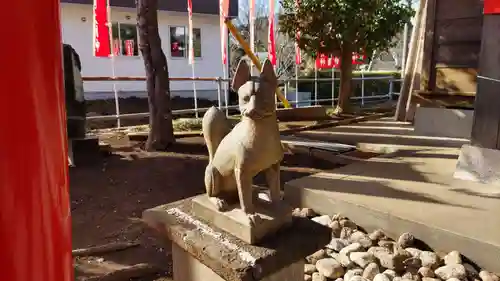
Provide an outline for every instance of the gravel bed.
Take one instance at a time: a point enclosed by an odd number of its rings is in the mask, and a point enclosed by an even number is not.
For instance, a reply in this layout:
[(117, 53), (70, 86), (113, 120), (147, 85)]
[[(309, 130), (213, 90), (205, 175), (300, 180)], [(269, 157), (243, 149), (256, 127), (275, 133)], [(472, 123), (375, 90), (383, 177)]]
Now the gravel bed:
[(442, 255), (419, 246), (418, 242), (411, 233), (402, 233), (395, 242), (380, 229), (367, 234), (352, 221), (341, 215), (332, 216), (315, 214), (313, 210), (306, 208), (294, 210), (294, 215), (311, 218), (315, 222), (328, 226), (332, 229), (332, 240), (324, 249), (320, 250), (306, 258), (304, 281), (326, 281), (330, 280), (341, 281), (500, 281), (499, 277), (468, 262), (467, 258), (457, 251), (453, 251)]

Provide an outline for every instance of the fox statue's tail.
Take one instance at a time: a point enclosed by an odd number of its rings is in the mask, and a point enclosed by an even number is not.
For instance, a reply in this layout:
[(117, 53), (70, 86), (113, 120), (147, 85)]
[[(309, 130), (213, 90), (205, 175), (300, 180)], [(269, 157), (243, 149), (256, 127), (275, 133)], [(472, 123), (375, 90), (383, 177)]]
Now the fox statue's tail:
[(211, 162), (219, 145), (224, 137), (231, 131), (231, 125), (228, 119), (226, 118), (225, 113), (215, 107), (211, 107), (204, 115), (202, 121), (202, 130), (206, 144), (209, 154), (209, 162)]

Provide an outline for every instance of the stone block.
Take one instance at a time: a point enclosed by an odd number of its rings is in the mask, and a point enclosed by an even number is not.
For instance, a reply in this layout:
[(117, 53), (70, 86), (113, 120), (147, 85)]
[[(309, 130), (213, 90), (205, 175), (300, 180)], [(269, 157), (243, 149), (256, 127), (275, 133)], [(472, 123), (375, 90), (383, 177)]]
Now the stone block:
[[(175, 244), (172, 247), (173, 269), (174, 280), (191, 281), (209, 280), (212, 281), (224, 281), (224, 279), (218, 275), (208, 267), (199, 261), (187, 252)], [(303, 281), (304, 271), (304, 261), (302, 260), (283, 268), (272, 274), (259, 280), (264, 281)]]
[(305, 257), (324, 247), (331, 240), (331, 229), (316, 223), (306, 218), (293, 217), (290, 225), (287, 229), (279, 230), (273, 235), (267, 236), (256, 245), (251, 245), (224, 231), (217, 228), (210, 222), (198, 218), (192, 213), (193, 197), (180, 201), (147, 210), (143, 213), (143, 220), (149, 226), (157, 230), (161, 236), (171, 241), (173, 246), (174, 280), (179, 281), (198, 281), (215, 280), (238, 281), (262, 280), (271, 281), (283, 280), (294, 281), (303, 279), (303, 261)]
[(479, 182), (487, 184), (500, 185), (500, 150), (483, 148), (471, 145), (463, 145), (459, 157), (454, 175), (455, 178), (459, 179)]
[(414, 121), (415, 127), (415, 132), (419, 135), (438, 137), (460, 138), (469, 139), (472, 131), (473, 115), (474, 111), (472, 110), (439, 108), (421, 107), (417, 107), (416, 109)]
[(239, 203), (230, 206), (229, 210), (225, 212), (221, 212), (216, 209), (213, 203), (209, 199), (206, 194), (195, 197), (192, 201), (192, 209), (195, 216), (205, 221), (209, 221), (214, 226), (225, 231), (250, 244), (254, 244), (263, 238), (274, 233), (278, 230), (288, 226), (291, 222), (292, 218), (292, 209), (288, 206), (284, 204), (271, 204), (259, 198), (255, 198), (254, 202), (256, 210), (256, 214), (260, 219), (256, 225), (251, 225), (246, 213), (239, 208)]

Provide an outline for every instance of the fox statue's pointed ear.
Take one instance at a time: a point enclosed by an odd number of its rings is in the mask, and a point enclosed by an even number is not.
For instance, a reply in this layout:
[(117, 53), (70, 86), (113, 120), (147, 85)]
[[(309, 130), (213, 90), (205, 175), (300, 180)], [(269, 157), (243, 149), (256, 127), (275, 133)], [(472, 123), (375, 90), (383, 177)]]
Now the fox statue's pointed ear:
[(275, 73), (274, 68), (270, 61), (267, 58), (262, 67), (262, 70), (260, 75), (260, 79), (263, 80), (270, 82), (277, 82), (277, 77)]
[(237, 92), (242, 85), (243, 85), (251, 79), (250, 67), (248, 65), (246, 61), (242, 59), (239, 63), (236, 72), (232, 81), (232, 89)]

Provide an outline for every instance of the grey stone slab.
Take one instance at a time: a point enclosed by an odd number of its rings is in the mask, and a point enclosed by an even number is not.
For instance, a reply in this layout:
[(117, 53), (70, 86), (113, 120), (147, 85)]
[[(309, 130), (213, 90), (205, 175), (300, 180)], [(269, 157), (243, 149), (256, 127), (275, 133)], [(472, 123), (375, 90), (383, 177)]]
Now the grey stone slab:
[(500, 186), (500, 150), (491, 149), (468, 145), (464, 145), (461, 149), (454, 177), (458, 179), (480, 182), (486, 184), (492, 184)]
[(435, 108), (419, 107), (416, 109), (415, 120), (415, 132), (420, 135), (444, 137), (461, 138), (469, 139), (471, 135), (474, 110)]
[(183, 200), (144, 211), (143, 218), (146, 224), (155, 229), (164, 237), (168, 239), (225, 280), (230, 281), (242, 281), (259, 280), (275, 273), (282, 269), (300, 261), (305, 257), (324, 247), (331, 240), (331, 229), (304, 218), (293, 217), (290, 227), (279, 231), (274, 235), (268, 237), (256, 245), (250, 245), (224, 231), (212, 226), (210, 222), (204, 221), (194, 216), (192, 210), (192, 198)]

